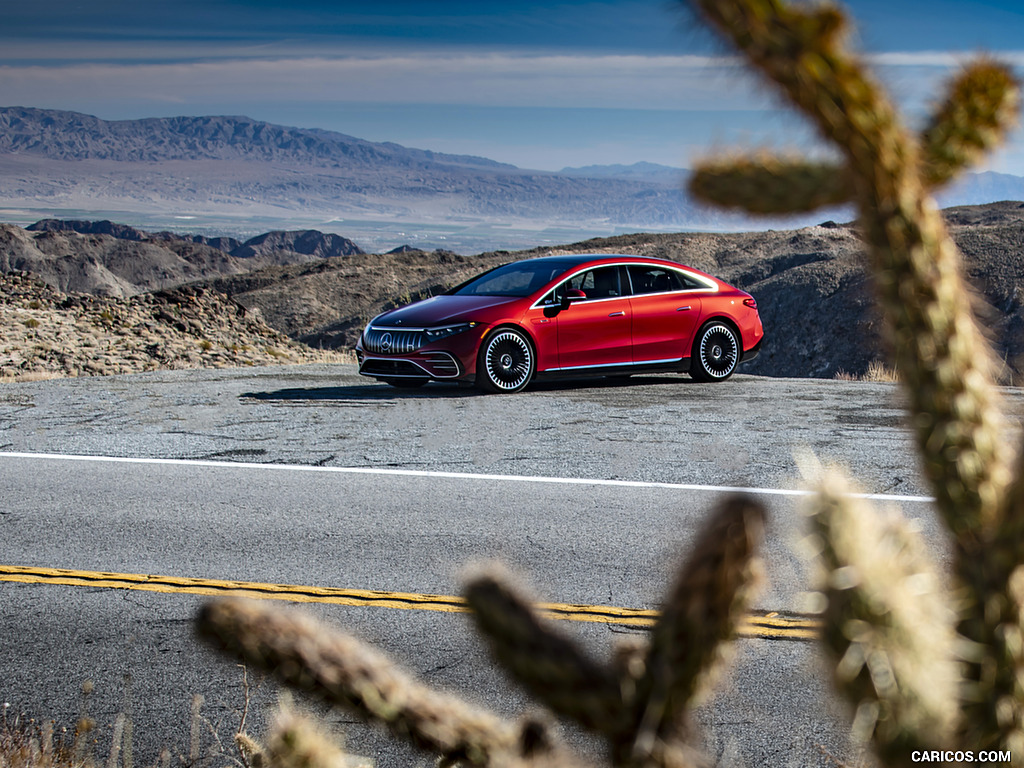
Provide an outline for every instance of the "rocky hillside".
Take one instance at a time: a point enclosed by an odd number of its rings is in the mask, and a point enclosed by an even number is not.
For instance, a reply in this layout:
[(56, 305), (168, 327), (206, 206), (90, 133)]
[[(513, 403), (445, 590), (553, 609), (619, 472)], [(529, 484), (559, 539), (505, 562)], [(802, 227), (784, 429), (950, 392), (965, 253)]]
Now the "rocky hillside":
[[(743, 369), (752, 374), (794, 377), (831, 377), (842, 371), (861, 376), (873, 362), (886, 360), (858, 233), (849, 226), (827, 222), (795, 230), (721, 234), (637, 234), (516, 253), (492, 252), (467, 257), (444, 251), (426, 252), (402, 249), (381, 256), (361, 253), (243, 271), (223, 267), (216, 277), (193, 283), (193, 288), (215, 295), (224, 295), (254, 311), (274, 329), (315, 348), (350, 350), (366, 322), (384, 309), (436, 294), (486, 268), (515, 259), (564, 252), (601, 252), (652, 255), (686, 263), (718, 276), (755, 295), (768, 336), (762, 355)], [(946, 214), (954, 236), (964, 254), (967, 272), (979, 296), (979, 309), (998, 352), (1007, 365), (1007, 380), (1021, 383), (1024, 370), (1024, 203), (1006, 203), (948, 209)], [(81, 286), (100, 275), (108, 280), (98, 292), (112, 292), (109, 274), (134, 286), (189, 280), (197, 258), (211, 258), (232, 259), (219, 250), (182, 239), (169, 251), (182, 261), (161, 261), (146, 249), (158, 247), (154, 241), (119, 240), (111, 236), (46, 231), (33, 236), (15, 228), (0, 227), (0, 271), (11, 269), (24, 238), (40, 238), (47, 249), (50, 272), (41, 276), (57, 290), (75, 278)], [(137, 302), (151, 301), (148, 295), (139, 295)], [(100, 245), (107, 256), (96, 257)]]
[(267, 326), (255, 311), (249, 311), (222, 295), (203, 288), (183, 288), (122, 299), (59, 292), (27, 273), (0, 273), (0, 381), (55, 376), (99, 375), (179, 368), (252, 366), (310, 362), (339, 362), (351, 359), (337, 353), (316, 351)]
[(108, 235), (116, 239), (152, 243), (169, 248), (182, 243), (191, 243), (209, 247), (241, 259), (253, 259), (252, 266), (265, 266), (269, 263), (277, 264), (300, 263), (311, 260), (364, 253), (353, 241), (338, 235), (311, 230), (267, 232), (242, 242), (230, 237), (209, 237), (198, 235), (185, 236), (167, 231), (152, 233), (109, 221), (92, 221), (45, 219), (24, 228), (31, 232), (71, 232), (88, 235)]
[(149, 233), (132, 227), (107, 221), (66, 221), (49, 219), (41, 221), (26, 228), (0, 224), (0, 272), (20, 270), (33, 273), (58, 290), (124, 297), (224, 275), (237, 275), (268, 266), (318, 262), (326, 258), (361, 254), (362, 250), (352, 241), (334, 234), (313, 231), (269, 232), (243, 242), (228, 238), (187, 237), (168, 232)]
[[(384, 309), (443, 291), (481, 270), (513, 259), (567, 252), (604, 252), (657, 256), (685, 263), (716, 275), (755, 295), (768, 336), (762, 355), (743, 369), (762, 376), (831, 377), (841, 371), (861, 376), (872, 362), (886, 360), (880, 325), (865, 270), (861, 239), (853, 227), (828, 222), (799, 230), (725, 234), (693, 233), (628, 235), (518, 253), (497, 252), (468, 257), (442, 252), (412, 252), (371, 256), (264, 270), (241, 276), (225, 276), (209, 284), (249, 307), (259, 307), (268, 322), (310, 345), (350, 349), (366, 321)], [(1024, 371), (1024, 204), (1016, 202), (948, 209), (947, 214), (954, 236), (964, 253), (968, 275), (982, 300), (979, 306), (1000, 356), (1014, 372)]]

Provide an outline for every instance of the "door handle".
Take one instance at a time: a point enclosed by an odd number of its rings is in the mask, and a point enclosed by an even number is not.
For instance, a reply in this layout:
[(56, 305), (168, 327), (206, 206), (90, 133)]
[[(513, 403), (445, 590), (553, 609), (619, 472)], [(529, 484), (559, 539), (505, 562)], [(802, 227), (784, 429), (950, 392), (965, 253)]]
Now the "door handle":
[(608, 316), (611, 317), (623, 316), (625, 315), (625, 311), (617, 311), (619, 312), (614, 312), (609, 314)]
[(686, 311), (691, 310), (692, 306), (681, 306), (683, 307), (678, 307), (676, 311), (678, 312), (681, 311)]

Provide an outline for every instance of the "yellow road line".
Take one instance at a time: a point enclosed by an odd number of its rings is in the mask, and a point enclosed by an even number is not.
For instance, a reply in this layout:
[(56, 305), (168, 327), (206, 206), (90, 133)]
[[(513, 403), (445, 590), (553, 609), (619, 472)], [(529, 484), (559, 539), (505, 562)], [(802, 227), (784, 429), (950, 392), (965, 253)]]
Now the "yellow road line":
[[(153, 592), (243, 596), (260, 599), (273, 599), (301, 603), (326, 603), (355, 606), (371, 606), (449, 612), (469, 612), (465, 600), (457, 596), (307, 586), (150, 575), (0, 565), (0, 582), (10, 582), (140, 590)], [(556, 603), (542, 603), (537, 606), (541, 613), (551, 619), (614, 624), (640, 628), (653, 626), (659, 614), (657, 611), (618, 607)], [(749, 615), (741, 626), (739, 635), (750, 638), (808, 640), (817, 638), (821, 623), (813, 617), (762, 612)]]

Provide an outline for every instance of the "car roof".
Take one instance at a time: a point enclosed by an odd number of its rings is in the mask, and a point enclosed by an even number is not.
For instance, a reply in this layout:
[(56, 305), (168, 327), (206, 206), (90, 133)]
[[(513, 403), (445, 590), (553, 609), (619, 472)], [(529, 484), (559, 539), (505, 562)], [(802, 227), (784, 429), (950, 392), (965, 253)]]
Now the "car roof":
[(527, 259), (523, 261), (550, 261), (577, 265), (605, 260), (610, 260), (614, 261), (627, 260), (648, 263), (660, 263), (671, 264), (675, 266), (686, 266), (681, 264), (663, 259), (651, 257), (614, 253), (576, 253), (574, 254), (552, 255)]
[(683, 263), (657, 257), (615, 253), (578, 253), (574, 254), (553, 255), (526, 259), (521, 261), (545, 261), (567, 263), (572, 264), (571, 270), (588, 263), (598, 264), (627, 261), (632, 263), (656, 265), (681, 269), (710, 280), (717, 284), (730, 287), (718, 278), (701, 270)]

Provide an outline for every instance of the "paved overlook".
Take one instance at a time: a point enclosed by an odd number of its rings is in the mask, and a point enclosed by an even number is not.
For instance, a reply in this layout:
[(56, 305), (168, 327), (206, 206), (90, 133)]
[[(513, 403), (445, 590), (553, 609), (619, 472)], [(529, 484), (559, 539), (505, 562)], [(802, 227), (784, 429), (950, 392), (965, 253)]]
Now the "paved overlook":
[[(904, 423), (898, 388), (893, 384), (738, 376), (718, 386), (672, 376), (538, 386), (511, 397), (484, 397), (454, 386), (430, 385), (410, 394), (365, 381), (347, 364), (156, 373), (3, 384), (0, 389), (0, 668), (3, 699), (33, 718), (53, 717), (70, 727), (81, 711), (79, 688), (85, 678), (95, 683), (88, 710), (98, 723), (96, 751), (105, 760), (117, 712), (131, 715), (135, 762), (151, 764), (165, 745), (176, 755), (188, 754), (191, 697), (202, 695), (202, 753), (228, 750), (247, 704), (247, 729), (261, 735), (278, 699), (274, 683), (210, 652), (194, 639), (192, 622), (207, 593), (229, 580), (300, 595), (345, 596), (307, 604), (306, 609), (380, 647), (423, 681), (510, 717), (528, 710), (531, 703), (492, 666), (484, 645), (462, 613), (388, 607), (388, 595), (412, 593), (431, 605), (457, 593), (466, 564), (497, 559), (522, 577), (538, 598), (570, 607), (557, 626), (604, 659), (619, 641), (644, 633), (643, 625), (572, 620), (586, 611), (638, 615), (657, 609), (668, 582), (710, 510), (732, 488), (743, 487), (767, 506), (766, 583), (753, 607), (763, 629), (744, 632), (731, 668), (696, 715), (699, 738), (718, 764), (824, 766), (857, 758), (847, 739), (849, 715), (834, 698), (815, 644), (791, 622), (806, 622), (813, 569), (800, 553), (804, 528), (797, 457), (808, 453), (849, 466), (862, 488), (917, 522), (938, 564), (948, 557)], [(381, 768), (432, 763), (340, 712), (328, 714), (354, 753), (373, 756)], [(1004, 390), (1016, 431), (1024, 415), (1022, 389)], [(585, 752), (596, 748), (587, 736), (570, 729), (565, 736)]]

